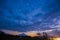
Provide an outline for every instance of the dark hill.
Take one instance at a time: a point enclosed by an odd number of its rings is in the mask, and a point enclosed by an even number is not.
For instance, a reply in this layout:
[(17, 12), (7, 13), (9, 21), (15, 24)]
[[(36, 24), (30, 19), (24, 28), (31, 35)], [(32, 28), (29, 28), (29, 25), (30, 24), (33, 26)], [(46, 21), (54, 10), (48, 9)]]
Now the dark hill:
[(5, 33), (0, 31), (0, 40), (48, 40), (48, 36), (47, 38), (45, 37), (46, 38), (42, 37), (31, 37), (24, 34), (22, 35), (23, 34), (19, 35), (12, 36), (14, 35), (5, 34)]

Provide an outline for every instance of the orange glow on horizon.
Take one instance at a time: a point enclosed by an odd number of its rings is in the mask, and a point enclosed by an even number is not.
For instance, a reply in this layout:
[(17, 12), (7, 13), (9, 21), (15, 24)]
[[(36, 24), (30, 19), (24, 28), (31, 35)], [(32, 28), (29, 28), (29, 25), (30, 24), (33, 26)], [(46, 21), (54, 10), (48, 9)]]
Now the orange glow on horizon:
[(60, 40), (60, 38), (54, 38), (54, 40)]
[(33, 33), (26, 33), (26, 35), (33, 37), (38, 35), (34, 33)]

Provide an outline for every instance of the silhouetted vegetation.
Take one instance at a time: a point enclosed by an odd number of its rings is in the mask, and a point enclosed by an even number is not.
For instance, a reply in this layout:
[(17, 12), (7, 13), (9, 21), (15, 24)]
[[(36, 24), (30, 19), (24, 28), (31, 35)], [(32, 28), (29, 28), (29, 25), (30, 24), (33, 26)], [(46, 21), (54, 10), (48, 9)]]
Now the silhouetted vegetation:
[(0, 40), (48, 40), (47, 34), (46, 33), (42, 33), (45, 35), (43, 36), (37, 36), (33, 37), (27, 36), (19, 36), (15, 35), (15, 36), (7, 34), (3, 33), (5, 32), (0, 32)]

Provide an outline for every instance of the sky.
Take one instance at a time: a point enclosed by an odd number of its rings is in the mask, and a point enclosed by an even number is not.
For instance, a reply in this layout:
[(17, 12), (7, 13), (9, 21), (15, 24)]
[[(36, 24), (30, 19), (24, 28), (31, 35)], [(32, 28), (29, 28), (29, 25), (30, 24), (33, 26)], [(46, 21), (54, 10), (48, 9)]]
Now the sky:
[(0, 29), (11, 30), (22, 32), (31, 31), (40, 31), (43, 30), (41, 31), (48, 30), (58, 30), (59, 32), (60, 28), (60, 0), (0, 0)]

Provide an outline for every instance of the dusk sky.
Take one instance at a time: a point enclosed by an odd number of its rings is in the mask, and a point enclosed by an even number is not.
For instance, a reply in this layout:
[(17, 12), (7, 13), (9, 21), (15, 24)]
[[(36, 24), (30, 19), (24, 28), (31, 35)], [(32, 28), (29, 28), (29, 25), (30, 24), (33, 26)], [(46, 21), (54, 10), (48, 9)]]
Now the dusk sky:
[(11, 30), (22, 32), (31, 31), (40, 31), (43, 30), (41, 31), (48, 30), (58, 30), (59, 32), (60, 28), (60, 0), (0, 0), (0, 29)]

